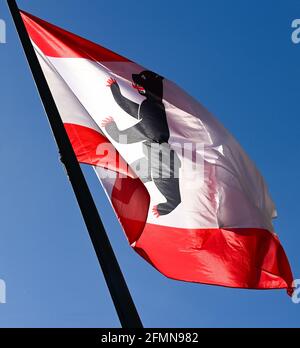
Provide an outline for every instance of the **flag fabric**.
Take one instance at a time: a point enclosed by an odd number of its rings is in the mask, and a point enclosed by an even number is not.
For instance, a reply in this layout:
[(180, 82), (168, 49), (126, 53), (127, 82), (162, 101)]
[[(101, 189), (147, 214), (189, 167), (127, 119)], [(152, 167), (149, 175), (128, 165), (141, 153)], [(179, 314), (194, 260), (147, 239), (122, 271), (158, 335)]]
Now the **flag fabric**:
[(111, 51), (25, 12), (20, 12), (78, 160), (93, 166), (104, 188), (132, 248), (159, 271), (168, 277), (179, 280), (232, 287), (259, 289), (287, 288), (291, 292), (293, 278), (287, 257), (273, 228), (272, 219), (277, 215), (264, 180), (253, 163), (230, 133), (198, 102), (169, 80)]

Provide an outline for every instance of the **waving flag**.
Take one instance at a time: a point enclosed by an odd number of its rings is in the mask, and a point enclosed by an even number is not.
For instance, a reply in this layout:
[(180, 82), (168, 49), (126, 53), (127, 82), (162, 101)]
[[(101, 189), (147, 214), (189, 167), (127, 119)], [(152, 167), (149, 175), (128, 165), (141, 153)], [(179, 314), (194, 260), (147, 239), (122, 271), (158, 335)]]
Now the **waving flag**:
[(27, 13), (20, 12), (79, 162), (93, 165), (104, 187), (132, 248), (163, 274), (173, 279), (234, 287), (260, 289), (285, 288), (290, 291), (292, 286), (292, 274), (286, 255), (271, 224), (276, 212), (264, 181), (253, 163), (232, 136), (203, 106), (166, 78), (98, 45), (73, 34)]

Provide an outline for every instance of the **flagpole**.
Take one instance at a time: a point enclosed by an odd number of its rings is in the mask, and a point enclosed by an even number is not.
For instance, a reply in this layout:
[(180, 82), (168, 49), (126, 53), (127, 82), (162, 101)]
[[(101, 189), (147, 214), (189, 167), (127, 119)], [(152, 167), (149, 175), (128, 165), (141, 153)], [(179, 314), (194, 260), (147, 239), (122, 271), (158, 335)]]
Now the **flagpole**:
[(7, 0), (8, 5), (13, 19), (34, 79), (47, 115), (50, 125), (60, 153), (61, 159), (65, 167), (76, 197), (83, 217), (91, 240), (104, 276), (117, 313), (121, 324), (123, 328), (142, 328), (143, 326), (118, 263), (95, 204), (80, 166), (68, 137), (61, 118), (46, 80), (39, 63), (19, 10), (15, 0)]

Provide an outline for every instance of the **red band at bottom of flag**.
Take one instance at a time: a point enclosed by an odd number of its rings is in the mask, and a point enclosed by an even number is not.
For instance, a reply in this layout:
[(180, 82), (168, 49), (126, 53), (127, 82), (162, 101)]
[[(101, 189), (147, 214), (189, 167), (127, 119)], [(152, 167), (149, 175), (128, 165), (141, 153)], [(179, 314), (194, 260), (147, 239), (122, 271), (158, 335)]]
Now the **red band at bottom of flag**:
[(145, 259), (167, 277), (179, 280), (231, 287), (257, 289), (288, 288), (288, 293), (292, 293), (292, 284), (293, 278), (287, 257), (277, 237), (267, 230), (254, 228), (241, 228), (223, 229), (219, 228), (205, 229), (186, 229), (169, 227), (151, 224), (147, 224), (140, 238), (134, 245), (134, 249)]

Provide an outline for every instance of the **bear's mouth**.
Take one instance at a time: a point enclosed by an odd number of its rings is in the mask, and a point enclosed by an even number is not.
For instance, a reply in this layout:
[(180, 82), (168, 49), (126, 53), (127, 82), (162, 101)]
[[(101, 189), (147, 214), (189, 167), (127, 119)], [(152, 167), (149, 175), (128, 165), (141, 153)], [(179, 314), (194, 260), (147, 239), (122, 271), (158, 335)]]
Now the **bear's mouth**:
[(145, 94), (146, 92), (144, 87), (136, 83), (132, 83), (132, 87), (142, 94)]

